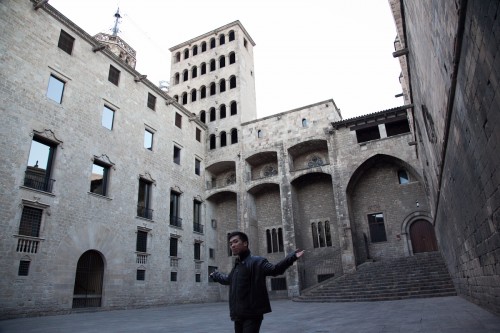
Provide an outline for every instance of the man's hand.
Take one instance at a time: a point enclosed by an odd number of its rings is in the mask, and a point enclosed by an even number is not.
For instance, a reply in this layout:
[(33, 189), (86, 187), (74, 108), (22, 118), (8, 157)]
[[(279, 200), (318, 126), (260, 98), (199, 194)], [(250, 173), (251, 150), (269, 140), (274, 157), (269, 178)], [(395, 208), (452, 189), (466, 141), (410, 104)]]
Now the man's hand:
[(296, 250), (295, 251), (295, 255), (297, 258), (298, 259), (303, 255), (305, 251), (303, 250), (298, 249)]

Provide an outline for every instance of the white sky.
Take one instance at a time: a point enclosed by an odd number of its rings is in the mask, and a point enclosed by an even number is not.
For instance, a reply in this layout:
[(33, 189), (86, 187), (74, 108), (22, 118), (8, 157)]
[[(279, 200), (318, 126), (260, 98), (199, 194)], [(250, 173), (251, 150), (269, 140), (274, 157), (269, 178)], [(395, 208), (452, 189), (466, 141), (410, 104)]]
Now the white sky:
[(151, 0), (50, 0), (49, 3), (91, 35), (101, 32), (109, 33), (114, 24), (114, 14), (119, 5), (122, 16), (119, 35), (137, 51), (137, 70), (155, 84), (170, 78), (170, 55), (168, 48), (239, 19), (256, 44), (254, 52), (257, 104), (257, 114), (259, 118), (311, 104), (332, 98), (341, 110), (344, 119), (387, 109), (402, 105), (404, 99), (393, 97), (402, 91), (398, 79), (401, 71), (398, 60), (392, 57), (393, 47), (396, 31), (388, 0), (299, 0), (183, 0), (173, 1)]

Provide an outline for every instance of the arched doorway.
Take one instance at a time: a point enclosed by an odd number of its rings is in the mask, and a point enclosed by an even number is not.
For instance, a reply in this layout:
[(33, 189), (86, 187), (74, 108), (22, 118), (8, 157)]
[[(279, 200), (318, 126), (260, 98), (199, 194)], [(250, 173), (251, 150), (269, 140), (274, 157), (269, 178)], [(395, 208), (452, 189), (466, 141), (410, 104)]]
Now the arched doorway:
[(434, 228), (432, 224), (428, 221), (424, 220), (418, 220), (411, 224), (410, 229), (410, 236), (412, 244), (413, 253), (430, 252), (438, 250), (436, 238)]
[(72, 308), (100, 307), (101, 305), (104, 265), (102, 257), (100, 253), (94, 250), (89, 250), (82, 255), (78, 261), (76, 272), (74, 289), (73, 304)]

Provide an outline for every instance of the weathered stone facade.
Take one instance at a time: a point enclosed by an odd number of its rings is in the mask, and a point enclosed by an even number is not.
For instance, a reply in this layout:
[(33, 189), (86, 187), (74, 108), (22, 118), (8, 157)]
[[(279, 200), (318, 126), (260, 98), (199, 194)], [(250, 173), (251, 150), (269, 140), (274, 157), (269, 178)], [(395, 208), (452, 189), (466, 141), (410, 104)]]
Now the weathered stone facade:
[(500, 314), (500, 236), (499, 232), (500, 210), (500, 156), (499, 152), (500, 134), (500, 96), (498, 83), (500, 79), (500, 24), (498, 16), (500, 10), (498, 1), (390, 1), (390, 4), (394, 14), (400, 43), (397, 47), (404, 54), (401, 58), (407, 102), (414, 104), (416, 141), (423, 170), (424, 183), (430, 199), (430, 209), (435, 220), (436, 232), (440, 247), (454, 281), (458, 293), (470, 300)]
[[(5, 272), (0, 283), (0, 318), (66, 312), (78, 307), (125, 308), (173, 303), (213, 301), (227, 298), (227, 289), (208, 280), (210, 270), (230, 271), (233, 261), (227, 247), (227, 233), (238, 229), (249, 233), (252, 253), (265, 256), (273, 263), (298, 247), (306, 250), (306, 255), (283, 276), (269, 279), (269, 290), (274, 297), (291, 297), (322, 280), (351, 271), (364, 261), (411, 255), (416, 251), (414, 222), (433, 223), (415, 142), (411, 105), (344, 120), (332, 99), (256, 120), (253, 51), (255, 43), (238, 20), (171, 48), (172, 54), (171, 87), (168, 94), (155, 85), (48, 4), (37, 6), (37, 2), (8, 0), (0, 3), (1, 26), (0, 46), (4, 49), (0, 94), (2, 114), (0, 151), (2, 155), (0, 213), (1, 232), (0, 263)], [(34, 145), (41, 145), (49, 151), (47, 160), (33, 160)], [(64, 86), (54, 98), (52, 80)], [(95, 166), (105, 171), (100, 175), (92, 171)]]

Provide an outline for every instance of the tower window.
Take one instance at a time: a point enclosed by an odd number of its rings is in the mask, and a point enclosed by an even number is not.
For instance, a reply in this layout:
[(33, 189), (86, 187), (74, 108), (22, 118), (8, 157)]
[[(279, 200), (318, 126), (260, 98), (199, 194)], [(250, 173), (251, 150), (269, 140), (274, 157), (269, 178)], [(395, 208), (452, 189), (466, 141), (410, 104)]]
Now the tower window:
[(234, 64), (235, 62), (235, 53), (233, 52), (232, 51), (229, 55), (229, 64)]
[(223, 56), (222, 55), (219, 59), (219, 68), (221, 68), (225, 67), (225, 57)]
[(224, 45), (225, 43), (225, 35), (220, 35), (219, 40), (219, 45)]
[(231, 144), (234, 144), (238, 142), (238, 135), (237, 128), (236, 130), (235, 128), (231, 130)]
[(230, 89), (236, 88), (236, 78), (235, 76), (231, 76), (230, 79)]
[(210, 41), (210, 49), (212, 49), (216, 47), (216, 42), (215, 38), (211, 38)]
[(202, 42), (201, 45), (201, 52), (205, 52), (207, 49), (207, 44), (206, 42)]
[(230, 108), (230, 115), (232, 116), (237, 114), (237, 104), (234, 100), (232, 103), (231, 101)]
[(196, 45), (194, 45), (192, 51), (192, 55), (194, 56), (198, 54), (198, 46)]
[(225, 147), (227, 144), (227, 135), (225, 131), (222, 131), (220, 134), (220, 145), (221, 147)]
[(210, 62), (210, 71), (215, 71), (216, 69), (216, 62), (213, 58)]
[(188, 59), (189, 57), (189, 49), (185, 49), (184, 52), (184, 59)]
[(221, 93), (226, 91), (226, 81), (223, 79), (221, 79), (219, 83), (219, 90)]
[(60, 104), (61, 104), (65, 85), (65, 82), (61, 80), (53, 75), (50, 75), (49, 80), (46, 96), (50, 99)]
[(74, 38), (63, 30), (61, 30), (58, 43), (58, 47), (70, 55), (72, 54), (73, 45), (74, 45), (75, 38)]
[(235, 39), (235, 34), (233, 30), (232, 29), (229, 33), (229, 41), (234, 41)]
[(120, 75), (120, 71), (116, 68), (111, 65), (110, 65), (108, 77), (108, 81), (118, 86), (119, 82)]
[(407, 171), (403, 169), (402, 169), (398, 171), (399, 184), (405, 184), (409, 183), (409, 177)]

